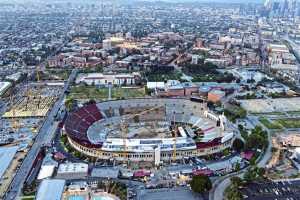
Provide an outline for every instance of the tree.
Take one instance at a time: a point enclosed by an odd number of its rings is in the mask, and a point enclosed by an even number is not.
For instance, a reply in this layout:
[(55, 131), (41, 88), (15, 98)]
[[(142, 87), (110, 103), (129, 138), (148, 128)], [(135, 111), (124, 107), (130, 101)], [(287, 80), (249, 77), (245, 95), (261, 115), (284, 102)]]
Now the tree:
[(259, 180), (257, 181), (264, 179), (265, 170), (266, 169), (262, 168), (256, 166), (254, 166), (252, 167), (246, 171), (244, 175), (244, 180), (248, 183), (252, 183), (250, 182), (255, 181)]
[(229, 200), (242, 200), (243, 198), (243, 196), (241, 192), (235, 187), (230, 187), (226, 193), (226, 199)]
[(139, 115), (135, 115), (133, 118), (133, 120), (135, 123), (139, 123), (140, 122), (140, 118)]
[(246, 146), (245, 144), (247, 150), (258, 149), (263, 149), (267, 147), (268, 143), (268, 135), (266, 131), (263, 131), (261, 127), (260, 126), (256, 126), (251, 132), (251, 133), (248, 137), (246, 141)]
[(208, 191), (212, 188), (212, 184), (210, 179), (209, 178), (209, 177), (202, 175), (198, 175), (200, 176), (193, 176), (191, 183), (191, 187), (194, 192), (199, 193), (203, 193)]
[(238, 161), (235, 166), (235, 171), (239, 171), (241, 166), (240, 167), (240, 163)]
[(243, 185), (243, 181), (240, 177), (236, 176), (235, 176), (231, 178), (230, 179), (233, 186), (239, 187)]
[(76, 106), (76, 100), (72, 99), (74, 98), (70, 98), (65, 101), (65, 106), (67, 110), (68, 112), (69, 110), (69, 112), (73, 110), (74, 106)]
[(239, 140), (238, 138), (234, 140), (232, 146), (233, 149), (238, 152), (242, 151), (244, 147), (244, 143), (240, 138)]
[(96, 100), (92, 99), (91, 99), (85, 104), (87, 105), (96, 104)]
[(224, 149), (223, 152), (223, 156), (228, 156), (230, 154), (229, 149)]

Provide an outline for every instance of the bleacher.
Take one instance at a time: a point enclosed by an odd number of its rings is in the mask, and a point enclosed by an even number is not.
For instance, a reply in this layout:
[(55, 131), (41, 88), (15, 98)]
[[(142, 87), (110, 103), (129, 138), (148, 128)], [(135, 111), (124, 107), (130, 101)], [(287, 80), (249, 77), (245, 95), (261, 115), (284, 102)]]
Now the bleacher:
[(89, 140), (87, 136), (87, 131), (90, 126), (95, 122), (102, 119), (103, 117), (96, 104), (91, 104), (78, 109), (70, 114), (68, 116), (65, 123), (65, 129), (69, 137), (73, 140), (79, 143), (84, 146), (92, 148), (98, 148), (102, 146), (102, 144), (92, 144)]
[(216, 138), (211, 141), (203, 142), (197, 142), (196, 145), (197, 149), (201, 149), (208, 148), (220, 145), (221, 143), (221, 138)]

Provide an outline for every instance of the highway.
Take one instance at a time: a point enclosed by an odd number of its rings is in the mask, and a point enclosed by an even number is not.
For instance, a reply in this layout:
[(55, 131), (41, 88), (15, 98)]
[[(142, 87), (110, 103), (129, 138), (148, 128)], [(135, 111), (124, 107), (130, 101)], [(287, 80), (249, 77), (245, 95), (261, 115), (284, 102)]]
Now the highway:
[(44, 144), (46, 144), (50, 143), (55, 134), (55, 131), (52, 131), (54, 127), (52, 126), (57, 126), (57, 123), (53, 123), (55, 116), (63, 104), (63, 101), (65, 97), (65, 93), (69, 87), (76, 77), (77, 71), (75, 68), (70, 75), (68, 80), (65, 84), (63, 91), (58, 100), (54, 105), (45, 120), (38, 134), (35, 139), (34, 143), (29, 151), (11, 183), (9, 189), (6, 194), (4, 198), (6, 200), (13, 200), (17, 199), (17, 198), (21, 192), (21, 190), (28, 174), (29, 173), (34, 160), (39, 152), (41, 148)]

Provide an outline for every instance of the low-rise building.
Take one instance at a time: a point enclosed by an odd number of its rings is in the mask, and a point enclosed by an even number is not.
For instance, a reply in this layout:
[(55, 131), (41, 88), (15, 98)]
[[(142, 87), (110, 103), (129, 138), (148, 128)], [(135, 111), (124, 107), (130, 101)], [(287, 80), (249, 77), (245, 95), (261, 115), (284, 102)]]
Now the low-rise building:
[(51, 158), (52, 155), (51, 154), (47, 154), (43, 160), (43, 162), (37, 178), (39, 180), (47, 178), (52, 177), (53, 173), (54, 173), (55, 169), (58, 165), (58, 163)]
[(0, 82), (0, 96), (3, 96), (8, 90), (12, 85), (10, 82)]
[(91, 73), (87, 74), (79, 74), (76, 80), (77, 85), (78, 84), (81, 83), (85, 83), (88, 85), (102, 85), (106, 86), (109, 84), (121, 86), (122, 85), (126, 86), (131, 85), (135, 85), (140, 79), (140, 75), (139, 73), (125, 74), (110, 74), (94, 73)]
[(88, 173), (88, 164), (82, 163), (63, 163), (65, 164), (60, 164), (57, 173), (57, 178), (64, 179), (79, 179), (87, 177)]
[(212, 89), (209, 93), (208, 91), (208, 101), (210, 101), (214, 103), (220, 102), (223, 97), (225, 97), (225, 92), (221, 90), (215, 89), (213, 91)]
[(38, 200), (58, 200), (62, 199), (64, 189), (65, 185), (65, 180), (51, 179), (47, 179), (43, 180), (38, 189), (37, 194), (35, 199)]

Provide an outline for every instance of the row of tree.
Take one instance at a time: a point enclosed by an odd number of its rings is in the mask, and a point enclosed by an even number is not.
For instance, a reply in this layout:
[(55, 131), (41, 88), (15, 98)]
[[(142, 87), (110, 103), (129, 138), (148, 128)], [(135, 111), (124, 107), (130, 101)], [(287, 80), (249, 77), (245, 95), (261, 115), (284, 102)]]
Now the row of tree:
[(242, 189), (249, 184), (253, 183), (255, 181), (263, 181), (264, 179), (265, 172), (264, 168), (260, 168), (256, 166), (252, 166), (246, 171), (243, 177), (244, 178), (241, 178), (237, 176), (231, 178), (231, 185), (227, 188), (225, 192), (225, 196), (227, 200), (242, 200), (243, 198)]

